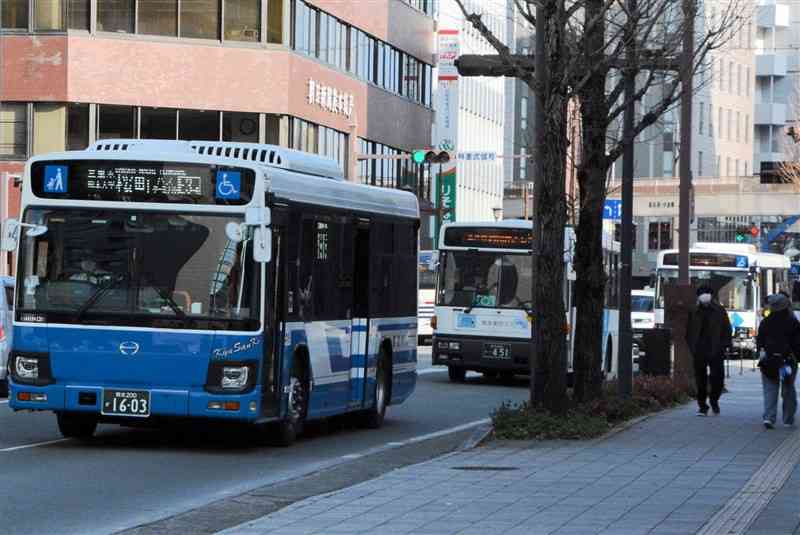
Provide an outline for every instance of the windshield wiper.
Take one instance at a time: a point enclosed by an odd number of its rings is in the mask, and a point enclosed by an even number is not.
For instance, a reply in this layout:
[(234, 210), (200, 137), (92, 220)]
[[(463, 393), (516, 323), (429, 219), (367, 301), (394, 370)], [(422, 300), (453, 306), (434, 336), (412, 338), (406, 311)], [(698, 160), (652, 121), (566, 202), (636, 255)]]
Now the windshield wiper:
[(93, 307), (100, 298), (104, 294), (109, 290), (116, 287), (121, 282), (127, 280), (124, 276), (120, 276), (99, 287), (95, 291), (78, 309), (76, 313), (76, 320), (80, 321), (88, 310)]
[(174, 312), (176, 317), (180, 319), (185, 320), (187, 315), (185, 313), (168, 293), (164, 289), (151, 284), (150, 286), (152, 287)]

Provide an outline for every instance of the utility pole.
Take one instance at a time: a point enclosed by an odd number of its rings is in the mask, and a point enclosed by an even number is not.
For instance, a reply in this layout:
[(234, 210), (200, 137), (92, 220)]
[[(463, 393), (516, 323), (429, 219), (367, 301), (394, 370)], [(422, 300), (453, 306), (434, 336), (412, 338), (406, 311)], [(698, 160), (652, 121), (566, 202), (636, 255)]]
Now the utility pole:
[[(534, 282), (531, 286), (532, 295), (531, 302), (533, 311), (540, 310), (537, 298), (537, 251), (538, 247), (537, 208), (542, 180), (543, 168), (541, 156), (545, 146), (544, 124), (545, 116), (544, 105), (542, 101), (543, 83), (546, 77), (545, 38), (545, 13), (540, 1), (536, 3), (535, 54), (535, 68), (534, 73), (537, 87), (534, 92), (533, 111), (535, 142), (533, 173), (532, 225), (531, 262), (532, 278)], [(531, 326), (531, 331), (529, 364), (530, 368), (530, 402), (532, 406), (540, 405), (544, 400), (544, 387), (546, 380), (537, 357), (536, 320), (535, 316), (530, 322)]]
[(618, 392), (621, 397), (628, 398), (632, 395), (632, 330), (630, 314), (631, 304), (631, 289), (633, 226), (634, 139), (633, 138), (635, 109), (634, 95), (636, 90), (637, 56), (638, 44), (635, 33), (635, 19), (637, 15), (637, 0), (627, 0), (628, 26), (626, 33), (626, 68), (623, 74), (625, 106), (623, 121), (623, 127), (625, 146), (622, 165), (622, 187), (621, 196), (622, 208), (621, 231), (621, 269), (619, 285), (619, 337), (618, 360)]

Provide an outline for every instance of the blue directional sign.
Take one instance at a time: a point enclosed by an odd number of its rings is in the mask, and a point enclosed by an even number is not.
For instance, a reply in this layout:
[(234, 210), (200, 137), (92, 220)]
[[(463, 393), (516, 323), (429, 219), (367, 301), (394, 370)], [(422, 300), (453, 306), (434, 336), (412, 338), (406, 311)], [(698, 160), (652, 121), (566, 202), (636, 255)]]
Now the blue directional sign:
[(736, 267), (739, 268), (747, 268), (748, 266), (748, 258), (745, 256), (737, 256), (736, 259)]
[(44, 180), (44, 193), (67, 193), (67, 186), (68, 170), (67, 166), (57, 165), (45, 165)]
[(622, 201), (613, 199), (606, 199), (605, 202), (603, 212), (603, 219), (616, 220), (621, 219), (622, 215)]

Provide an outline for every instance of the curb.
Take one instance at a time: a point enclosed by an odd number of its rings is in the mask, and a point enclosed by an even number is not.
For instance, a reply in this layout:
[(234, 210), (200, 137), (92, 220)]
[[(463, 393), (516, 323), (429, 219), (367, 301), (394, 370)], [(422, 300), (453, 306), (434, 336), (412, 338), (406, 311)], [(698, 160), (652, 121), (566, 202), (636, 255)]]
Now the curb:
[(490, 423), (477, 428), (468, 439), (464, 441), (464, 442), (458, 451), (468, 451), (477, 448), (487, 442), (494, 432), (494, 428)]

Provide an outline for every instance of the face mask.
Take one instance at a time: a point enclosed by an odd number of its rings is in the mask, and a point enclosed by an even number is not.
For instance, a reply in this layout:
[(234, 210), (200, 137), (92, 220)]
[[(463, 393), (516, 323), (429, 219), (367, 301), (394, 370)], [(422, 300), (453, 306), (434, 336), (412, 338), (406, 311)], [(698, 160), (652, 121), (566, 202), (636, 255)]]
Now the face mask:
[(711, 302), (712, 296), (713, 295), (706, 293), (702, 293), (698, 298), (698, 302), (702, 305), (707, 305)]

